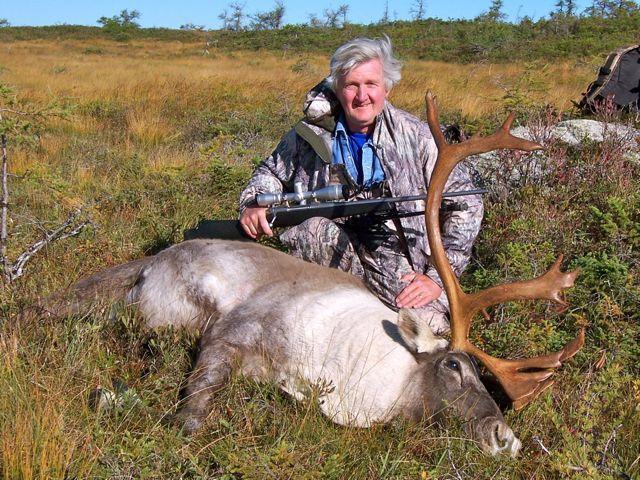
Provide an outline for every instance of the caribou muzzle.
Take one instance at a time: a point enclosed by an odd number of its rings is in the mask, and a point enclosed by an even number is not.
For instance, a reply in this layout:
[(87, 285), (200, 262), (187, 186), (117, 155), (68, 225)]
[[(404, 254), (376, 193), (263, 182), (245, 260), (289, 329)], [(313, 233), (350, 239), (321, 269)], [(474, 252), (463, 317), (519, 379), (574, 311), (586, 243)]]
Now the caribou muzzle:
[(521, 447), (521, 443), (509, 426), (504, 421), (502, 418), (490, 417), (485, 417), (474, 425), (474, 437), (478, 442), (483, 451), (491, 455), (506, 454), (512, 457), (516, 456)]

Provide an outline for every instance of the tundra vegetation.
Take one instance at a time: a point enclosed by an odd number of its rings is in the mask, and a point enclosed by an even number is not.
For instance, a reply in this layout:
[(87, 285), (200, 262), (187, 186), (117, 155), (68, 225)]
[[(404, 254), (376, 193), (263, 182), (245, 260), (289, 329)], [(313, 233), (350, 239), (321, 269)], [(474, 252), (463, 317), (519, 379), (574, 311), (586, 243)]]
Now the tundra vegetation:
[[(181, 239), (181, 231), (202, 218), (231, 218), (235, 213), (235, 201), (254, 164), (267, 154), (298, 117), (304, 92), (326, 73), (327, 51), (348, 36), (375, 31), (317, 30), (318, 41), (328, 46), (313, 55), (293, 48), (253, 52), (251, 43), (230, 45), (230, 33), (216, 33), (217, 43), (203, 31), (172, 31), (162, 43), (145, 40), (145, 31), (127, 41), (113, 40), (101, 29), (1, 29), (0, 83), (5, 93), (2, 107), (41, 112), (53, 105), (69, 113), (33, 122), (8, 137), (10, 205), (8, 257), (12, 257), (82, 205), (95, 226), (43, 250), (27, 265), (24, 276), (2, 288), (0, 338), (0, 468), (3, 478), (636, 478), (640, 473), (639, 313), (640, 295), (640, 165), (626, 154), (630, 140), (609, 133), (603, 143), (586, 142), (575, 148), (545, 139), (549, 128), (570, 111), (603, 59), (597, 55), (570, 57), (552, 64), (532, 56), (505, 63), (481, 62), (451, 63), (417, 58), (414, 40), (399, 33), (408, 23), (394, 23), (400, 54), (407, 60), (402, 83), (390, 94), (393, 103), (424, 118), (424, 91), (436, 91), (444, 120), (458, 122), (469, 131), (490, 131), (516, 106), (520, 123), (533, 124), (547, 147), (544, 175), (522, 167), (518, 185), (508, 184), (510, 195), (488, 196), (485, 223), (463, 285), (469, 290), (541, 274), (561, 251), (567, 268), (581, 267), (582, 273), (567, 296), (571, 308), (561, 313), (545, 303), (510, 303), (492, 309), (490, 322), (477, 319), (472, 340), (493, 355), (515, 358), (556, 350), (570, 339), (579, 325), (587, 325), (586, 346), (556, 374), (557, 385), (521, 412), (506, 411), (506, 420), (524, 443), (520, 457), (514, 460), (486, 457), (454, 419), (438, 428), (428, 419), (418, 425), (400, 421), (368, 429), (338, 427), (322, 416), (314, 403), (295, 403), (272, 385), (258, 385), (238, 376), (218, 395), (204, 430), (189, 439), (160, 421), (165, 414), (173, 412), (191, 362), (194, 336), (178, 331), (146, 332), (134, 310), (117, 307), (98, 309), (82, 317), (19, 322), (14, 315), (38, 296), (50, 294), (93, 271), (155, 252)], [(111, 408), (95, 413), (87, 399), (95, 387), (119, 390), (127, 386)], [(284, 30), (255, 33), (275, 44)], [(599, 114), (608, 121), (622, 121), (606, 109)], [(511, 165), (517, 156), (503, 153), (500, 158)], [(536, 37), (528, 54), (545, 43)], [(451, 60), (453, 50), (434, 58)], [(510, 182), (509, 176), (497, 176), (495, 182)]]

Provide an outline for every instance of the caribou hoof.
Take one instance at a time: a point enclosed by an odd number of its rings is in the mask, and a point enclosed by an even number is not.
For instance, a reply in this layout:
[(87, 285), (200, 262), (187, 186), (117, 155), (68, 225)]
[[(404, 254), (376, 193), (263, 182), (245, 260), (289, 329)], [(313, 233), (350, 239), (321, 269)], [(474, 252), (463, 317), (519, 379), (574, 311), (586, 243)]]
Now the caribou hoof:
[(168, 418), (168, 423), (180, 429), (180, 430), (184, 435), (189, 436), (194, 434), (202, 428), (206, 415), (197, 414), (182, 410), (173, 415)]

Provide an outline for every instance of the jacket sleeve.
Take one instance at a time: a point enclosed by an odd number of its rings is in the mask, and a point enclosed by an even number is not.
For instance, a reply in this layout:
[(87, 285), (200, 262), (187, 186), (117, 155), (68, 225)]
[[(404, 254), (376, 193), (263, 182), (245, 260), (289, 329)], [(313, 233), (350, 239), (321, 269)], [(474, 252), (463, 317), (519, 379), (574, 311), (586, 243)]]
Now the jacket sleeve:
[(290, 191), (293, 179), (298, 163), (298, 138), (295, 131), (291, 130), (283, 137), (271, 155), (264, 160), (256, 167), (246, 188), (241, 192), (239, 200), (239, 213), (241, 214), (247, 207), (252, 205), (255, 201), (255, 195), (263, 193), (280, 193), (285, 190)]
[[(456, 276), (460, 276), (469, 263), (473, 244), (479, 232), (483, 215), (483, 205), (481, 195), (474, 195), (445, 199), (445, 204), (459, 208), (446, 211), (441, 218), (441, 235), (446, 254)], [(444, 188), (444, 192), (453, 191), (463, 191), (475, 189), (468, 165), (463, 161), (454, 168)], [(437, 148), (433, 139), (429, 138), (426, 146), (425, 173), (425, 179), (428, 186), (437, 155)], [(442, 282), (433, 265), (427, 265), (425, 274), (442, 286)], [(467, 209), (461, 209), (466, 203)]]

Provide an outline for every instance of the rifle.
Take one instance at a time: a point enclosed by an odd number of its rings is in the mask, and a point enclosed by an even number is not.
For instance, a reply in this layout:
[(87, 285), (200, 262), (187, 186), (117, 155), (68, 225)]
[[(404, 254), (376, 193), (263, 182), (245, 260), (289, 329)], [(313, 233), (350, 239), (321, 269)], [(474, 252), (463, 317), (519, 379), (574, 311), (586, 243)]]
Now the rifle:
[[(269, 193), (256, 195), (256, 205), (267, 208), (267, 218), (271, 227), (288, 227), (297, 225), (312, 217), (322, 217), (330, 219), (368, 215), (374, 217), (377, 222), (383, 222), (389, 219), (423, 215), (425, 210), (398, 213), (394, 207), (395, 203), (426, 200), (426, 194), (347, 201), (350, 189), (343, 185), (334, 185), (313, 191), (302, 191), (301, 185), (296, 185), (292, 193), (273, 194)], [(242, 240), (249, 239), (238, 220), (202, 220), (195, 228), (184, 231), (184, 239), (207, 238)], [(476, 189), (472, 190), (444, 193), (442, 198), (451, 198), (488, 193), (487, 189)], [(440, 211), (467, 210), (467, 204), (449, 206), (443, 202)]]

